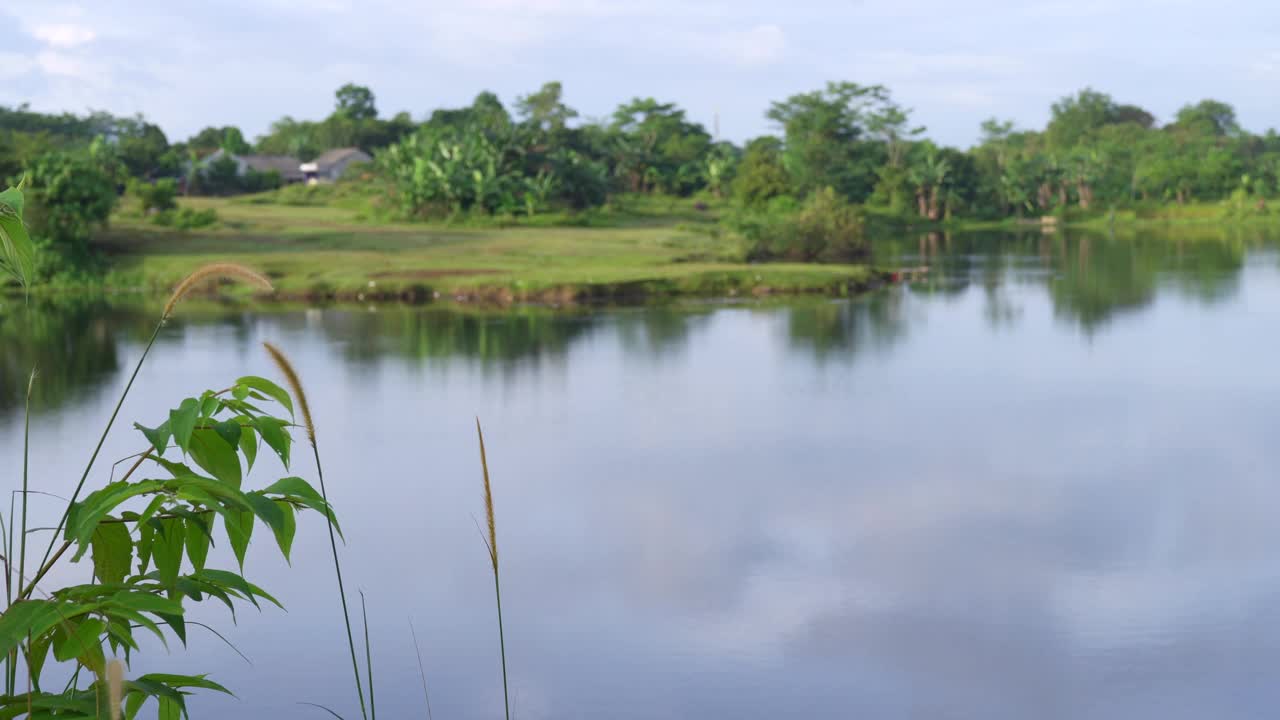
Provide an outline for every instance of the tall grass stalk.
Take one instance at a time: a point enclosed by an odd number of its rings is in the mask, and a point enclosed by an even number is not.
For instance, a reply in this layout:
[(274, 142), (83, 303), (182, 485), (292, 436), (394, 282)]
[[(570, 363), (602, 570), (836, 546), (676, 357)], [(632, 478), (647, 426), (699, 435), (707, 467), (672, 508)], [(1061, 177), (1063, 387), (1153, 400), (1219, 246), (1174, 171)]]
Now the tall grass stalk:
[[(50, 566), (50, 557), (72, 509), (79, 496), (126, 399), (144, 363), (164, 326), (182, 300), (201, 281), (211, 277), (237, 279), (268, 291), (273, 289), (271, 283), (263, 276), (245, 267), (229, 263), (216, 263), (197, 269), (179, 284), (165, 305), (163, 312), (125, 386), (66, 507), (53, 533), (40, 564), (42, 575)], [(31, 586), (18, 599), (30, 594), (37, 580), (33, 580)]]
[(376, 710), (374, 686), (374, 677), (372, 667), (372, 658), (365, 594), (361, 590), (360, 592), (364, 638), (366, 653), (366, 669), (368, 673), (369, 693), (369, 700), (370, 718), (376, 720)]
[(409, 621), (411, 634), (420, 671), (428, 720), (433, 720), (425, 671), (419, 644), (416, 634), (416, 630), (411, 619)]
[[(30, 432), (31, 399), (36, 375), (34, 368), (30, 375), (25, 401), (24, 418), (21, 523), (21, 534), (19, 540), (17, 587), (21, 590), (26, 574), (26, 544), (28, 532), (28, 515)], [(11, 694), (16, 684), (17, 649), (10, 656), (8, 672), (9, 676), (6, 681), (7, 690)], [(13, 532), (14, 522), (11, 496), (10, 527), (10, 537), (6, 554), (11, 557), (13, 550)], [(6, 583), (6, 594), (10, 593), (10, 583)], [(11, 559), (7, 561), (11, 572)]]
[(496, 539), (496, 523), (493, 498), (482, 429), (478, 417), (476, 423), (483, 474), (484, 498), (488, 533), (487, 544), (491, 560), (494, 579), (503, 681), (505, 720), (510, 720), (510, 712), (507, 665), (505, 653), (505, 638), (503, 625), (500, 580), (498, 545)]
[[(264, 343), (264, 347), (284, 377), (297, 401), (312, 449), (317, 471), (322, 499), (329, 514), (328, 530), (351, 661), (362, 717), (368, 720), (370, 715), (366, 707), (350, 616), (337, 546), (332, 512), (327, 493), (314, 424), (307, 399), (298, 375), (286, 355), (271, 343)], [(370, 687), (370, 704), (372, 704), (372, 687)]]

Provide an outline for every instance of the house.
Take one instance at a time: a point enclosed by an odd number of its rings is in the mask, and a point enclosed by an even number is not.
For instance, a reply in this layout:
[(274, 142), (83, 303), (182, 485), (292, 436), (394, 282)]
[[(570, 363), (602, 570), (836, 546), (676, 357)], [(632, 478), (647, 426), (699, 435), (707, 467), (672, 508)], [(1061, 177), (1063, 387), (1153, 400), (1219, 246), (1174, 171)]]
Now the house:
[(274, 171), (278, 173), (283, 183), (302, 182), (305, 178), (298, 160), (294, 157), (281, 155), (236, 155), (228, 153), (224, 149), (219, 149), (202, 160), (201, 165), (206, 167), (226, 157), (231, 158), (237, 164), (237, 176), (243, 176), (250, 170), (265, 174)]
[(309, 184), (336, 182), (352, 164), (372, 162), (372, 156), (356, 147), (348, 147), (330, 150), (320, 155), (311, 162), (302, 164), (299, 169)]

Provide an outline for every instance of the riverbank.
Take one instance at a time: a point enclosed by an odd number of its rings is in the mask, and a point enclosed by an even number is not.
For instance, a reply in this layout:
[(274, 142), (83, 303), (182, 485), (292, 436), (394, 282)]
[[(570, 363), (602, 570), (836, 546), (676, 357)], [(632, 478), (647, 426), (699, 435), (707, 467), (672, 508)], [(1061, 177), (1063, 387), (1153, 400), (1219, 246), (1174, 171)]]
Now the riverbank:
[(869, 289), (890, 279), (890, 274), (859, 265), (749, 264), (740, 261), (736, 242), (720, 232), (715, 210), (694, 207), (636, 208), (609, 227), (471, 227), (364, 221), (356, 209), (328, 206), (292, 206), (210, 198), (182, 199), (184, 206), (218, 213), (215, 227), (185, 231), (157, 226), (143, 218), (120, 213), (94, 241), (109, 263), (103, 285), (114, 291), (167, 292), (194, 267), (219, 260), (243, 263), (266, 273), (277, 287), (277, 299), (346, 300), (382, 299), (560, 303), (628, 300), (659, 296), (721, 297), (801, 293), (845, 295)]

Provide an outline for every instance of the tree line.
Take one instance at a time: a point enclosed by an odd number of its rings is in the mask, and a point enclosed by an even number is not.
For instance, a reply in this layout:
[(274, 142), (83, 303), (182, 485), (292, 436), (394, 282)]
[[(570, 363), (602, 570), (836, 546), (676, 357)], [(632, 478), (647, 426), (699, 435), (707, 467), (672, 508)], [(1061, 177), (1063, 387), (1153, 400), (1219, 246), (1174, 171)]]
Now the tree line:
[(383, 184), (398, 213), (407, 218), (439, 218), (470, 214), (519, 216), (599, 207), (621, 193), (724, 198), (745, 217), (781, 207), (783, 215), (812, 209), (821, 235), (830, 209), (847, 222), (849, 210), (935, 223), (958, 218), (992, 219), (1053, 213), (1108, 211), (1147, 204), (1235, 199), (1242, 206), (1260, 209), (1280, 193), (1280, 137), (1273, 129), (1257, 135), (1242, 128), (1231, 105), (1211, 99), (1187, 105), (1163, 125), (1149, 111), (1088, 88), (1054, 103), (1044, 129), (1019, 129), (1012, 122), (992, 119), (982, 123), (980, 140), (968, 150), (938, 145), (884, 86), (839, 82), (773, 102), (765, 112), (775, 131), (739, 145), (717, 138), (674, 103), (639, 97), (623, 103), (608, 117), (586, 120), (564, 101), (561, 83), (550, 82), (507, 107), (494, 93), (482, 92), (467, 106), (437, 109), (417, 121), (405, 112), (383, 117), (369, 88), (348, 83), (336, 91), (333, 112), (319, 122), (283, 117), (252, 143), (236, 126), (212, 126), (172, 144), (161, 129), (141, 116), (42, 114), (25, 107), (0, 108), (0, 179), (27, 176), (36, 200), (77, 200), (95, 214), (62, 221), (77, 246), (84, 243), (83, 229), (105, 218), (100, 209), (109, 190), (172, 178), (194, 191), (218, 194), (268, 189), (279, 184), (279, 177), (243, 177), (229, 163), (201, 165), (214, 151), (289, 155), (305, 162), (331, 148), (357, 146), (374, 155), (365, 176)]

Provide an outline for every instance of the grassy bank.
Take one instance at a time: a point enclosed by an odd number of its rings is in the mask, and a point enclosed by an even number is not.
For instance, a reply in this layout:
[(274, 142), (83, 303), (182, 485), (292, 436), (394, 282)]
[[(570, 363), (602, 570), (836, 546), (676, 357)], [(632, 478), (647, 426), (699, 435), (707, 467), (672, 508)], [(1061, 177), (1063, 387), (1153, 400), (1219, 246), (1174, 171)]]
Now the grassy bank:
[(107, 287), (119, 290), (167, 291), (193, 267), (213, 261), (236, 261), (267, 273), (283, 298), (452, 298), (468, 300), (561, 302), (620, 299), (658, 295), (721, 296), (804, 292), (845, 294), (876, 284), (880, 275), (861, 265), (743, 264), (736, 242), (719, 233), (715, 208), (697, 209), (691, 201), (655, 200), (597, 212), (585, 219), (585, 227), (504, 227), (493, 221), (473, 227), (464, 222), (443, 226), (368, 220), (352, 207), (280, 205), (241, 199), (190, 198), (181, 203), (195, 209), (214, 209), (220, 221), (211, 228), (183, 231), (159, 227), (140, 217), (120, 213), (94, 242), (108, 259)]

